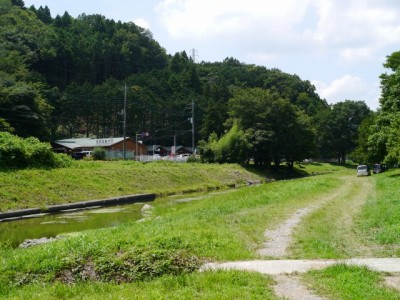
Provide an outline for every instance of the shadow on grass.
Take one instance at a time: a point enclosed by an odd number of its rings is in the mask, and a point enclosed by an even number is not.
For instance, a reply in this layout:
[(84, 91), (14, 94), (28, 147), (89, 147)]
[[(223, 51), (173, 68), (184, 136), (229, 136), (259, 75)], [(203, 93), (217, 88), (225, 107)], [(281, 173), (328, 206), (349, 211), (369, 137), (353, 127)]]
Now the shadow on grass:
[(282, 180), (298, 178), (309, 176), (310, 174), (303, 170), (299, 170), (298, 168), (290, 168), (284, 165), (282, 165), (277, 168), (273, 166), (271, 168), (251, 166), (252, 165), (248, 166), (244, 166), (245, 169), (250, 172), (266, 179), (267, 181), (272, 180)]
[(284, 180), (300, 178), (311, 176), (320, 175), (333, 172), (329, 169), (329, 167), (324, 170), (313, 172), (307, 171), (307, 166), (312, 166), (321, 167), (324, 165), (330, 166), (334, 168), (340, 167), (353, 170), (356, 170), (357, 165), (349, 163), (349, 164), (330, 163), (310, 162), (305, 163), (297, 163), (294, 168), (290, 168), (285, 165), (280, 165), (279, 167), (271, 166), (270, 168), (262, 167), (257, 167), (253, 165), (245, 166), (246, 170), (266, 179), (267, 180)]

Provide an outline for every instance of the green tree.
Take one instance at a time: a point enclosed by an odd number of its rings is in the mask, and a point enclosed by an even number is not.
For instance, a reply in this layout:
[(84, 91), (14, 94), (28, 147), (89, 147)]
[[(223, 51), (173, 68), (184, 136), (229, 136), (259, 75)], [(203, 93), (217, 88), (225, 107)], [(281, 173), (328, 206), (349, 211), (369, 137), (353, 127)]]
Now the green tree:
[(378, 163), (383, 161), (389, 164), (398, 164), (400, 161), (400, 138), (398, 130), (400, 122), (400, 52), (395, 52), (388, 56), (384, 66), (391, 71), (380, 76), (381, 81), (381, 85), (380, 112), (376, 120), (375, 124), (371, 126), (371, 135), (369, 138), (369, 147)]
[(347, 101), (337, 103), (333, 105), (329, 113), (325, 115), (323, 135), (323, 142), (327, 152), (332, 157), (336, 157), (339, 163), (345, 164), (347, 155), (355, 149), (357, 144), (358, 134), (359, 127), (365, 118), (369, 117), (372, 113), (364, 101), (357, 101), (345, 100)]
[(353, 152), (349, 153), (349, 158), (354, 161), (360, 164), (369, 164), (378, 163), (382, 161), (375, 153), (375, 151), (370, 151), (372, 150), (370, 145), (371, 137), (374, 133), (373, 131), (376, 120), (376, 114), (372, 113), (371, 112), (371, 116), (365, 118), (361, 123), (358, 129), (357, 145)]
[(293, 166), (293, 162), (299, 160), (310, 157), (315, 145), (315, 136), (309, 118), (287, 100), (280, 97), (278, 93), (256, 88), (254, 89), (241, 89), (235, 90), (234, 95), (229, 102), (230, 112), (230, 116), (240, 124), (246, 132), (252, 145), (252, 150), (249, 154), (253, 156), (256, 165), (270, 165), (273, 161), (276, 167), (280, 165), (281, 161), (284, 159), (288, 162), (289, 166)]
[(247, 140), (243, 131), (239, 129), (238, 124), (235, 122), (228, 132), (224, 135), (218, 140), (215, 135), (211, 135), (208, 143), (200, 143), (200, 153), (203, 157), (203, 161), (207, 162), (228, 163), (244, 163), (248, 157), (248, 150), (250, 149), (250, 145)]

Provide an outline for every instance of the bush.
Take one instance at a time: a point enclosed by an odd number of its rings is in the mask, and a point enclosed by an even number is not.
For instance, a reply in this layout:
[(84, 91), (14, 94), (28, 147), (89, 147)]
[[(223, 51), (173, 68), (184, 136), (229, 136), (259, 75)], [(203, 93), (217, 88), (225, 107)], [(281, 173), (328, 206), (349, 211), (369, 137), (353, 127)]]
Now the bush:
[(41, 142), (36, 138), (31, 137), (24, 139), (6, 132), (0, 132), (0, 166), (8, 168), (46, 167), (65, 167), (72, 164), (72, 160), (68, 156), (53, 153), (50, 144)]
[(94, 147), (92, 154), (93, 160), (105, 160), (106, 156), (106, 154), (105, 149), (100, 147), (96, 147), (95, 149)]
[(246, 160), (248, 152), (251, 146), (247, 140), (243, 131), (239, 129), (237, 123), (234, 123), (230, 130), (218, 140), (216, 134), (211, 134), (209, 138), (208, 142), (200, 141), (199, 143), (200, 153), (202, 157), (202, 162), (213, 163), (242, 163)]

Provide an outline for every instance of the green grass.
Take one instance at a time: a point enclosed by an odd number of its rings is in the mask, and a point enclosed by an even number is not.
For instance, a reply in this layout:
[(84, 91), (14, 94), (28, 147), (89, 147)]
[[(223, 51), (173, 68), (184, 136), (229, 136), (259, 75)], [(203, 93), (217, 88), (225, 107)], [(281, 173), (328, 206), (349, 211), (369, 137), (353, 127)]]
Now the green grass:
[(371, 242), (381, 245), (384, 245), (386, 249), (392, 249), (388, 254), (399, 256), (400, 254), (400, 199), (398, 191), (400, 190), (400, 170), (394, 170), (374, 176), (377, 182), (376, 187), (376, 197), (367, 202), (363, 209), (359, 224), (360, 228), (368, 235)]
[(366, 240), (366, 236), (361, 230), (357, 228), (356, 223), (360, 219), (361, 208), (366, 200), (374, 196), (374, 178), (356, 178), (353, 173), (349, 176), (343, 177), (340, 191), (335, 196), (313, 213), (306, 216), (301, 224), (295, 231), (295, 240), (291, 248), (292, 255), (296, 258), (348, 258), (370, 255), (366, 253), (368, 246)]
[(387, 300), (400, 298), (400, 293), (383, 285), (383, 275), (372, 271), (364, 267), (349, 266), (343, 265), (336, 265), (322, 270), (309, 272), (304, 277), (305, 281), (320, 294), (327, 296), (331, 299), (337, 299), (362, 300), (369, 299), (374, 300), (383, 299)]
[(0, 211), (13, 210), (34, 207), (42, 207), (50, 205), (105, 198), (132, 194), (147, 193), (167, 194), (188, 191), (202, 190), (235, 184), (242, 184), (250, 180), (260, 180), (259, 176), (249, 172), (237, 165), (221, 165), (181, 164), (162, 162), (144, 164), (130, 161), (108, 162), (79, 161), (74, 163), (73, 167), (56, 169), (35, 169), (6, 171), (0, 172)]
[(110, 283), (109, 284), (91, 283), (93, 284), (82, 283), (74, 285), (66, 285), (58, 283), (50, 286), (32, 285), (13, 292), (6, 297), (12, 299), (85, 299), (116, 299), (277, 299), (271, 290), (272, 280), (260, 274), (234, 271), (219, 271), (215, 272), (198, 273), (176, 276), (167, 276), (148, 282), (140, 282), (132, 284), (126, 284), (118, 285)]
[[(45, 298), (50, 299), (96, 299), (100, 297), (108, 299), (134, 298), (141, 299), (275, 299), (271, 289), (273, 283), (271, 279), (259, 274), (229, 271), (194, 273), (203, 262), (254, 259), (258, 258), (256, 251), (264, 243), (263, 231), (280, 223), (300, 208), (307, 206), (336, 191), (352, 176), (357, 184), (351, 184), (328, 204), (305, 219), (305, 226), (313, 229), (308, 231), (298, 230), (299, 241), (293, 249), (296, 256), (319, 257), (346, 257), (354, 253), (348, 249), (359, 245), (367, 235), (372, 234), (366, 246), (373, 246), (378, 242), (385, 249), (399, 242), (390, 229), (398, 223), (396, 197), (391, 197), (392, 189), (399, 188), (395, 178), (400, 172), (390, 172), (369, 178), (356, 178), (354, 170), (335, 166), (314, 164), (304, 166), (304, 172), (329, 173), (325, 175), (285, 181), (245, 188), (187, 203), (176, 203), (173, 198), (155, 201), (153, 216), (145, 222), (131, 222), (115, 228), (88, 231), (66, 239), (27, 249), (13, 249), (0, 244), (0, 298), (19, 299)], [(399, 293), (382, 286), (382, 275), (363, 268), (338, 265), (324, 270), (309, 272), (304, 279), (321, 294), (334, 299), (399, 299)], [(350, 206), (358, 201), (357, 194), (368, 180), (377, 182), (378, 191), (366, 196), (366, 206)], [(348, 227), (339, 226), (343, 222), (352, 226)], [(339, 168), (331, 171), (326, 172), (327, 168)], [(95, 169), (103, 167), (88, 165)], [(386, 253), (394, 255), (392, 250)], [(314, 239), (309, 238), (314, 233)]]
[(306, 217), (301, 225), (296, 231), (295, 243), (291, 249), (295, 258), (340, 258), (363, 257), (396, 257), (400, 255), (400, 199), (397, 192), (400, 188), (400, 170), (394, 170), (366, 178), (359, 178), (351, 177), (346, 180), (352, 183), (350, 187), (316, 212)]
[[(277, 182), (260, 186), (243, 188), (229, 193), (219, 195), (199, 201), (178, 204), (169, 202), (156, 204), (155, 215), (151, 220), (141, 223), (129, 223), (117, 228), (89, 231), (79, 236), (28, 249), (11, 249), (4, 246), (0, 253), (0, 296), (11, 295), (21, 289), (29, 289), (31, 285), (59, 283), (61, 287), (63, 282), (73, 282), (77, 283), (94, 282), (92, 286), (105, 287), (114, 282), (151, 282), (162, 275), (173, 275), (178, 276), (190, 273), (201, 265), (203, 261), (216, 260), (256, 259), (255, 250), (263, 243), (263, 232), (267, 227), (279, 222), (285, 217), (322, 194), (331, 192), (341, 181), (332, 176), (319, 176), (296, 180)], [(46, 287), (42, 293), (50, 293), (52, 288)]]
[(155, 193), (161, 195), (166, 195), (176, 193), (204, 190), (237, 184), (245, 184), (249, 181), (261, 181), (264, 177), (281, 179), (288, 177), (330, 172), (340, 170), (339, 166), (327, 164), (308, 164), (298, 165), (294, 172), (288, 172), (283, 169), (278, 172), (270, 173), (250, 168), (247, 170), (237, 165), (198, 164), (162, 162), (146, 163), (140, 163), (132, 161), (116, 161), (112, 162), (94, 161), (75, 161), (72, 167), (53, 169), (0, 170), (0, 211), (16, 210), (27, 208), (40, 208), (50, 205), (60, 204), (142, 193)]
[(292, 255), (297, 258), (340, 258), (363, 257), (391, 257), (400, 255), (400, 200), (397, 193), (400, 189), (400, 183), (398, 179), (400, 175), (400, 170), (395, 170), (365, 178), (356, 178), (353, 174), (345, 180), (352, 185), (331, 201), (312, 214), (306, 217), (295, 232), (295, 242), (291, 247)]

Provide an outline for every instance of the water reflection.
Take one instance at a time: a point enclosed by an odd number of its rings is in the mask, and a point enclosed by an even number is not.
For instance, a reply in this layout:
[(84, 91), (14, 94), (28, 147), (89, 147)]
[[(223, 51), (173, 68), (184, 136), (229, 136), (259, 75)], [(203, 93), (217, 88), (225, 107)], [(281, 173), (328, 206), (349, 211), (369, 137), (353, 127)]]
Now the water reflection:
[[(13, 247), (18, 247), (21, 243), (27, 239), (52, 238), (64, 233), (78, 232), (90, 229), (94, 229), (117, 226), (126, 222), (139, 220), (143, 217), (141, 210), (145, 203), (136, 203), (132, 204), (109, 207), (96, 207), (88, 209), (74, 209), (68, 210), (55, 214), (43, 214), (31, 215), (16, 219), (0, 220), (0, 243), (9, 243)], [(182, 203), (205, 199), (217, 195), (231, 192), (234, 190), (224, 190), (224, 191), (171, 196), (157, 199), (156, 202), (161, 203), (177, 204)]]
[(125, 222), (137, 220), (142, 217), (140, 210), (143, 206), (143, 203), (138, 203), (134, 204), (106, 208), (99, 208), (93, 209), (65, 211), (57, 214), (43, 214), (30, 216), (15, 220), (4, 221), (0, 223), (0, 242), (10, 243), (12, 247), (16, 247), (27, 239), (36, 239), (44, 237), (51, 238), (63, 233), (67, 233), (100, 228), (117, 226)]

